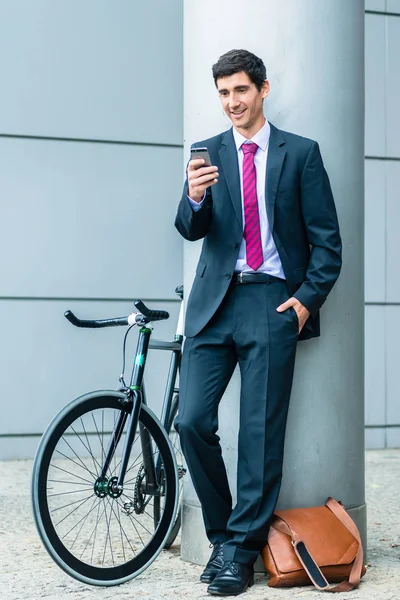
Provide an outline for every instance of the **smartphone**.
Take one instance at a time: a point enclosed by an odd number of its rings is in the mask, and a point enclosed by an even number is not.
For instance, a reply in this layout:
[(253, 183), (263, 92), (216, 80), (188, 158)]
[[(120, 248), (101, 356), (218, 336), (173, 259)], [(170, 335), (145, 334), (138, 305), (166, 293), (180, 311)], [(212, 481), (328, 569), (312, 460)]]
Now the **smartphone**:
[(200, 166), (204, 167), (208, 167), (211, 166), (211, 161), (209, 153), (207, 147), (199, 147), (195, 148), (191, 148), (191, 160), (198, 159), (204, 159), (205, 163)]

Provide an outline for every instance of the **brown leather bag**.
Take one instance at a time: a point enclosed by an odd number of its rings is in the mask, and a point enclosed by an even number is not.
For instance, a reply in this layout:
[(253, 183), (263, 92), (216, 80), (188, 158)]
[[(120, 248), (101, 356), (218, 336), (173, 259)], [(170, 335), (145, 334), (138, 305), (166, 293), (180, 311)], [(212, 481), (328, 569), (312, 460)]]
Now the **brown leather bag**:
[[(309, 585), (313, 583), (319, 590), (334, 592), (348, 591), (358, 586), (361, 578), (365, 573), (362, 544), (358, 529), (341, 504), (329, 497), (325, 506), (276, 511), (270, 528), (267, 544), (262, 552), (265, 567), (270, 577), (268, 585), (272, 587), (283, 587)], [(342, 582), (338, 585), (333, 587), (327, 582)]]

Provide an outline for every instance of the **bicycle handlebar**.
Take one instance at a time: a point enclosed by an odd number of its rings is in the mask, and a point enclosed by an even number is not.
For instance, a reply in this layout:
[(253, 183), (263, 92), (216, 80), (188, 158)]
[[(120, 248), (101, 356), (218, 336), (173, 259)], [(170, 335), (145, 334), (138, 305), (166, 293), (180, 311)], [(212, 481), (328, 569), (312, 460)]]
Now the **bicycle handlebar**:
[(64, 314), (65, 318), (72, 324), (77, 327), (86, 328), (98, 328), (116, 326), (128, 325), (128, 317), (122, 317), (111, 319), (93, 320), (89, 320), (79, 319), (72, 311), (68, 310)]
[(141, 300), (137, 300), (134, 304), (141, 314), (145, 317), (150, 321), (155, 321), (164, 320), (168, 319), (170, 315), (167, 311), (159, 310), (152, 310), (146, 307)]
[(136, 308), (141, 312), (137, 313), (133, 313), (128, 316), (109, 319), (93, 320), (87, 320), (79, 319), (72, 311), (68, 310), (64, 313), (65, 318), (72, 324), (77, 327), (84, 328), (100, 328), (118, 326), (123, 326), (137, 324), (144, 324), (155, 321), (165, 320), (169, 318), (169, 313), (166, 311), (148, 309), (140, 299), (134, 302)]

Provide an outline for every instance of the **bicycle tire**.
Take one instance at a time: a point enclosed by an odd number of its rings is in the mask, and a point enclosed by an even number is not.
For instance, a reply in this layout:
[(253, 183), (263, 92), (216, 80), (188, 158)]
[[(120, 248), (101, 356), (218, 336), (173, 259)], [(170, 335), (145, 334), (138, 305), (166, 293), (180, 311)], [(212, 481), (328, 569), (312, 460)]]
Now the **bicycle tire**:
[[(87, 394), (74, 400), (58, 413), (43, 435), (34, 460), (32, 483), (32, 502), (34, 517), (39, 534), (46, 549), (57, 565), (74, 578), (86, 584), (105, 586), (119, 585), (140, 574), (151, 564), (162, 550), (176, 519), (178, 492), (178, 482), (176, 461), (166, 432), (150, 409), (143, 405), (139, 417), (139, 424), (146, 428), (151, 438), (152, 451), (163, 466), (163, 479), (161, 488), (164, 494), (163, 510), (157, 528), (153, 529), (153, 518), (150, 514), (151, 527), (146, 507), (156, 496), (146, 493), (146, 475), (140, 462), (140, 437), (136, 434), (126, 474), (123, 493), (117, 498), (110, 496), (109, 488), (112, 477), (118, 474), (118, 463), (124, 440), (125, 432), (121, 437), (105, 480), (98, 479), (107, 441), (113, 435), (120, 413), (130, 413), (130, 407), (123, 404), (126, 398), (121, 392), (101, 391)], [(73, 542), (69, 536), (73, 529), (75, 538)], [(64, 500), (75, 500), (63, 506)], [(77, 542), (77, 537), (82, 534), (82, 538)], [(72, 490), (65, 489), (73, 484)], [(72, 518), (75, 523), (71, 530)]]
[[(183, 478), (186, 472), (183, 463), (183, 454), (181, 448), (178, 434), (174, 427), (174, 422), (178, 413), (179, 403), (179, 394), (176, 393), (172, 401), (170, 415), (166, 426), (166, 430), (170, 439), (177, 463), (178, 471), (178, 507), (174, 524), (166, 541), (164, 547), (167, 550), (171, 548), (179, 532), (181, 525), (183, 491)], [(157, 501), (154, 504), (154, 513), (155, 525), (158, 521), (159, 517), (157, 510)]]

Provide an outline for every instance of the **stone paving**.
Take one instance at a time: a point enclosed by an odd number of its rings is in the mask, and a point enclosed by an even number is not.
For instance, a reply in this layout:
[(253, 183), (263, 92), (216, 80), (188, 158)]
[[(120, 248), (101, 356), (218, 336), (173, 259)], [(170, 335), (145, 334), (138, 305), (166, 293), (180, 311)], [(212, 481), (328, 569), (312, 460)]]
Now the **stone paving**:
[[(179, 541), (172, 550), (163, 552), (148, 570), (138, 577), (119, 587), (101, 588), (84, 585), (68, 576), (55, 565), (41, 545), (32, 518), (30, 500), (30, 478), (32, 461), (12, 461), (0, 463), (2, 482), (0, 490), (0, 580), (1, 600), (45, 599), (90, 600), (128, 599), (153, 600), (212, 598), (206, 593), (206, 586), (197, 580), (203, 568), (181, 561), (179, 554)], [(366, 452), (366, 494), (368, 510), (368, 553), (369, 567), (358, 590), (341, 594), (341, 600), (400, 600), (400, 449)], [(247, 600), (314, 600), (323, 593), (311, 587), (284, 589), (268, 589), (265, 575), (257, 575), (255, 585), (240, 597)]]

